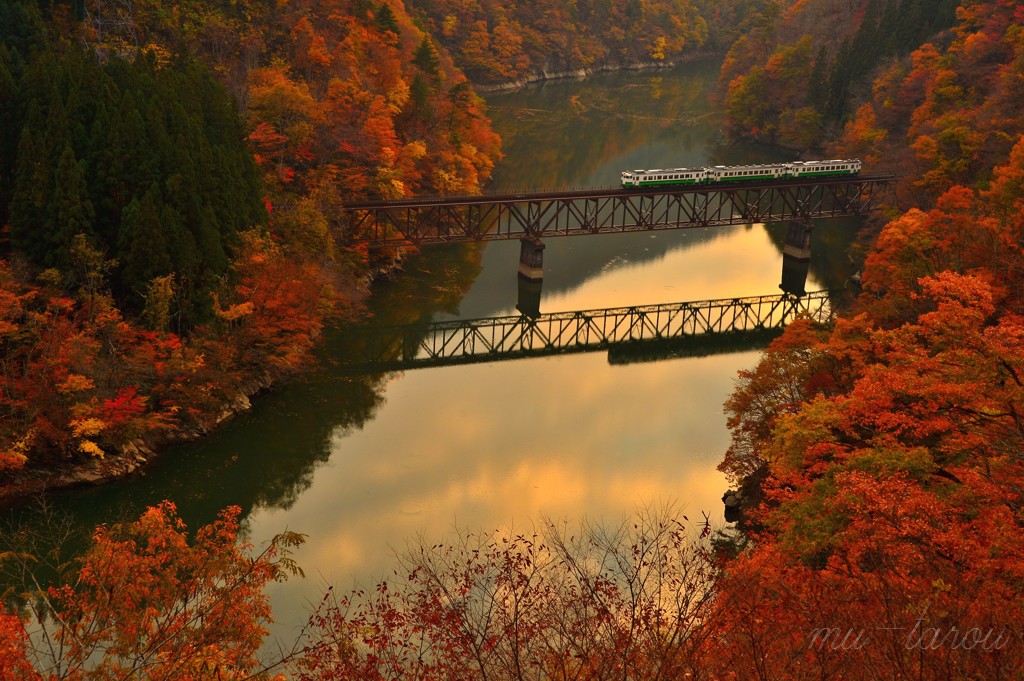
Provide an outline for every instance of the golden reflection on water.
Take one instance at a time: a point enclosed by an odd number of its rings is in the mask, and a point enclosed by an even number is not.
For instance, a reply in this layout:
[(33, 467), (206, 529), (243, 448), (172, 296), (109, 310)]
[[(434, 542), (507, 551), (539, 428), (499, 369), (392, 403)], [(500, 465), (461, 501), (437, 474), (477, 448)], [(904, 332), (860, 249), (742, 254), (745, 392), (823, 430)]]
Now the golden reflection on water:
[[(602, 308), (772, 294), (777, 293), (781, 275), (781, 257), (761, 224), (749, 227), (719, 228), (719, 236), (696, 247), (671, 250), (659, 259), (637, 263), (625, 263), (608, 270), (578, 289), (544, 299), (543, 312)], [(650, 239), (671, 238), (670, 235), (650, 235)], [(547, 266), (557, 269), (558, 263), (553, 261)]]
[[(420, 370), (395, 376), (386, 389), (385, 403), (361, 430), (332, 434), (330, 462), (315, 471), (313, 482), (290, 509), (256, 509), (248, 521), (257, 543), (286, 527), (309, 534), (312, 540), (297, 556), (310, 578), (274, 586), (275, 613), (288, 627), (301, 622), (326, 581), (346, 590), (356, 582), (368, 586), (394, 569), (394, 554), (419, 537), (430, 543), (450, 538), (455, 527), (470, 531), (530, 527), (544, 516), (573, 521), (585, 518), (616, 522), (639, 506), (675, 501), (695, 523), (707, 512), (715, 526), (723, 525), (721, 497), (728, 484), (716, 468), (729, 442), (722, 405), (733, 388), (737, 370), (753, 366), (760, 353), (743, 353), (611, 366), (604, 352)], [(782, 260), (760, 225), (687, 249), (669, 252), (656, 262), (613, 268), (573, 290), (543, 300), (542, 309), (549, 311), (721, 297), (724, 290), (739, 296), (767, 294), (777, 290)]]

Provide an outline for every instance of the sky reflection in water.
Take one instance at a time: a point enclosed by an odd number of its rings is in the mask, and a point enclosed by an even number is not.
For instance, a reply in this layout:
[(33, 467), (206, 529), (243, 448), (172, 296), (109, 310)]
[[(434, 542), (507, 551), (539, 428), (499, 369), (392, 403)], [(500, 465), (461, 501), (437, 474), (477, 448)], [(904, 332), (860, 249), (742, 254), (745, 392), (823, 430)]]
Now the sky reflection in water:
[[(640, 505), (675, 501), (694, 522), (706, 511), (717, 526), (723, 524), (721, 496), (728, 484), (715, 468), (729, 443), (722, 406), (733, 387), (736, 372), (757, 362), (757, 352), (612, 366), (603, 351), (589, 354), (417, 370), (395, 376), (374, 419), (356, 432), (337, 430), (330, 439), (330, 461), (316, 470), (312, 484), (289, 510), (259, 509), (249, 518), (255, 539), (264, 539), (286, 527), (310, 534), (312, 541), (298, 556), (310, 578), (274, 587), (275, 609), (280, 622), (299, 622), (324, 581), (343, 589), (357, 582), (365, 586), (391, 572), (394, 554), (421, 535), (430, 543), (450, 537), (455, 527), (474, 531), (527, 526), (543, 517), (574, 520), (584, 517), (615, 523)], [(782, 260), (762, 226), (749, 229), (738, 228), (723, 237), (637, 265), (612, 266), (577, 288), (542, 299), (545, 312), (774, 293), (778, 288)]]
[[(617, 522), (641, 505), (675, 503), (695, 522), (707, 511), (714, 525), (723, 525), (721, 496), (728, 485), (716, 468), (729, 442), (722, 405), (733, 388), (737, 371), (754, 365), (760, 353), (753, 352), (613, 366), (601, 352), (411, 371), (392, 378), (376, 415), (360, 429), (336, 428), (329, 438), (330, 460), (315, 470), (312, 483), (288, 509), (257, 507), (248, 519), (254, 541), (263, 540), (287, 527), (310, 535), (310, 542), (297, 554), (309, 577), (272, 587), (280, 637), (302, 621), (326, 582), (342, 590), (390, 576), (395, 553), (421, 537), (430, 544), (452, 536), (455, 527), (470, 531), (531, 527), (542, 518)], [(706, 117), (705, 93), (716, 72), (713, 66), (692, 74), (623, 75), (571, 84), (559, 84), (493, 99), (495, 124), (505, 131), (507, 159), (499, 166), (496, 183), (524, 187), (614, 183), (620, 168), (780, 159), (778, 150), (719, 146), (715, 117)], [(773, 294), (779, 292), (782, 259), (777, 244), (762, 225), (709, 230), (555, 239), (546, 241), (543, 312)], [(483, 254), (481, 272), (454, 312), (434, 318), (473, 318), (515, 313), (518, 242), (489, 244)], [(623, 110), (623, 101), (642, 101), (641, 110)], [(821, 287), (811, 276), (808, 291)]]

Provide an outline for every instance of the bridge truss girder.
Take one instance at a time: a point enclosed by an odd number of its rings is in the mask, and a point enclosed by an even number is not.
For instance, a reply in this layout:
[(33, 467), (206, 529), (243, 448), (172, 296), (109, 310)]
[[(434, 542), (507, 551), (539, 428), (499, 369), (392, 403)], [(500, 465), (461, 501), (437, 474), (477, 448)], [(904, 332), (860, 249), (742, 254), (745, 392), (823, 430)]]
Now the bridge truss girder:
[(342, 214), (342, 229), (346, 235), (379, 243), (434, 243), (514, 239), (691, 228), (865, 215), (877, 206), (880, 196), (889, 190), (892, 177), (860, 177), (823, 180), (791, 181), (787, 183), (713, 187), (675, 187), (640, 190), (603, 189), (564, 193), (373, 202), (347, 205)]
[(355, 371), (366, 372), (473, 363), (643, 345), (700, 336), (727, 338), (730, 334), (781, 329), (801, 313), (823, 323), (831, 319), (830, 292), (818, 291), (799, 297), (786, 294), (779, 295), (663, 304), (545, 314), (532, 318), (525, 315), (440, 322), (424, 325), (369, 328), (359, 334), (360, 355), (342, 358)]

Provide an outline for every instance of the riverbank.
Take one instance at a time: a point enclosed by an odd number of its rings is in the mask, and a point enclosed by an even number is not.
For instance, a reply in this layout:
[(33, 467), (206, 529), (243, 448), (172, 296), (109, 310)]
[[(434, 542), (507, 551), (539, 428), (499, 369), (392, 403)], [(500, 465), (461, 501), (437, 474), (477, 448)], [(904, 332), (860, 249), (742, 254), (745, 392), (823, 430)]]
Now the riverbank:
[(473, 83), (473, 87), (480, 93), (493, 93), (513, 91), (529, 85), (551, 81), (574, 79), (581, 80), (595, 75), (627, 71), (666, 70), (672, 69), (679, 65), (713, 58), (722, 59), (725, 55), (704, 51), (699, 51), (677, 60), (655, 60), (617, 64), (604, 64), (568, 70), (548, 71), (544, 69), (521, 78), (501, 83)]
[(252, 399), (270, 390), (286, 377), (263, 373), (242, 383), (235, 394), (225, 403), (215, 416), (198, 421), (189, 427), (172, 430), (157, 438), (131, 440), (103, 457), (80, 461), (69, 461), (50, 469), (27, 468), (15, 472), (0, 483), (0, 506), (9, 506), (52, 492), (104, 484), (144, 473), (146, 467), (156, 459), (163, 448), (199, 440), (240, 414), (252, 409)]
[(489, 93), (512, 91), (533, 84), (550, 81), (572, 79), (580, 80), (597, 74), (624, 71), (636, 71), (674, 68), (678, 64), (674, 61), (666, 62), (656, 62), (652, 61), (621, 65), (604, 65), (596, 67), (590, 67), (567, 71), (549, 72), (543, 70), (520, 79), (503, 83), (491, 84), (484, 84), (474, 83), (474, 87), (478, 92)]
[[(0, 483), (0, 506), (15, 506), (29, 499), (50, 493), (97, 486), (142, 475), (166, 449), (199, 441), (209, 436), (240, 415), (251, 410), (256, 399), (315, 368), (313, 354), (322, 346), (323, 338), (319, 333), (308, 349), (307, 363), (293, 369), (260, 370), (237, 382), (232, 388), (223, 385), (218, 389), (225, 397), (204, 415), (193, 414), (188, 424), (149, 433), (144, 437), (134, 438), (116, 447), (107, 448), (103, 456), (60, 461), (45, 467), (28, 465), (15, 471), (5, 471)], [(386, 266), (381, 266), (374, 272), (357, 281), (355, 287), (345, 292), (343, 308), (347, 310), (363, 310), (374, 282), (390, 277), (402, 269), (403, 257), (397, 256)], [(327, 321), (335, 324), (344, 322), (341, 315)]]
[[(15, 505), (28, 498), (51, 492), (94, 486), (145, 474), (146, 469), (166, 448), (197, 441), (211, 434), (236, 416), (252, 409), (252, 400), (272, 389), (289, 376), (265, 373), (247, 380), (205, 418), (200, 419), (187, 427), (162, 432), (158, 435), (150, 435), (143, 439), (135, 439), (117, 447), (109, 447), (103, 457), (63, 461), (49, 468), (27, 468), (16, 471), (7, 471), (4, 480), (0, 481), (0, 505)], [(640, 62), (628, 64), (607, 65), (565, 73), (542, 73), (522, 81), (495, 86), (492, 92), (509, 91), (533, 83), (551, 80), (579, 79), (601, 74), (658, 69), (670, 69), (675, 63), (655, 62)], [(361, 291), (355, 296), (364, 300), (373, 282), (391, 276), (402, 264), (397, 261), (393, 267), (377, 271), (362, 282)], [(707, 55), (694, 55), (694, 60)]]

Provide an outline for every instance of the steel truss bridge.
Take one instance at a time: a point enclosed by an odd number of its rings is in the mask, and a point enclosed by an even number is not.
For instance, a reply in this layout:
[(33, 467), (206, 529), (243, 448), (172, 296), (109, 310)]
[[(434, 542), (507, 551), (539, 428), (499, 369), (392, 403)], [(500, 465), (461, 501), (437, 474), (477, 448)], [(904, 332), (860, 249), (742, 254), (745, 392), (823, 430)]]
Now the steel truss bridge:
[(747, 182), (727, 185), (673, 186), (636, 189), (602, 188), (556, 192), (465, 197), (444, 197), (351, 203), (344, 206), (341, 217), (343, 234), (380, 243), (434, 243), (517, 239), (705, 227), (854, 216), (869, 213), (890, 190), (895, 176), (863, 176)]
[(817, 291), (799, 297), (788, 294), (742, 298), (686, 302), (545, 314), (534, 317), (519, 315), (386, 327), (368, 327), (354, 333), (351, 354), (341, 359), (350, 374), (464, 364), (549, 355), (608, 350), (612, 363), (633, 361), (651, 356), (713, 354), (731, 347), (739, 349), (762, 346), (800, 313), (823, 323), (832, 319), (829, 291)]

